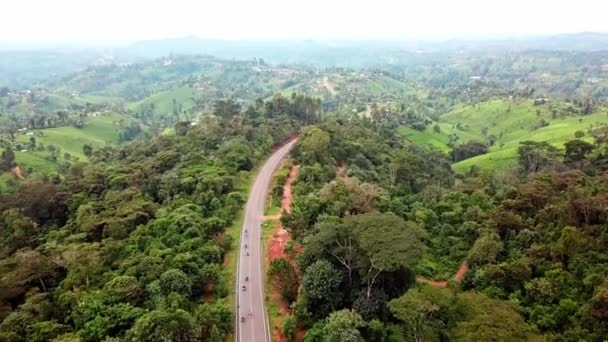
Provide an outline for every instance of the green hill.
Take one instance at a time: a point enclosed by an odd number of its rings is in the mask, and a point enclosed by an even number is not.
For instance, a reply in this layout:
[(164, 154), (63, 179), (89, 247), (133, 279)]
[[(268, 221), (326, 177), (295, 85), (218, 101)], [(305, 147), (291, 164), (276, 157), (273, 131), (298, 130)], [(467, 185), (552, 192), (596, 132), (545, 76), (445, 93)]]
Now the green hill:
[[(25, 169), (31, 169), (35, 172), (49, 173), (57, 169), (59, 162), (66, 161), (65, 157), (65, 153), (69, 153), (71, 161), (87, 159), (83, 152), (83, 146), (86, 144), (91, 145), (94, 149), (113, 144), (119, 143), (119, 136), (121, 129), (127, 126), (134, 119), (115, 113), (108, 114), (90, 118), (87, 122), (86, 126), (82, 129), (70, 126), (45, 129), (33, 131), (33, 135), (28, 135), (24, 134), (17, 137), (17, 141), (25, 147), (29, 141), (31, 136), (35, 137), (37, 147), (44, 146), (43, 150), (36, 149), (32, 151), (21, 150), (16, 152), (16, 162)], [(56, 160), (51, 159), (51, 151), (47, 148), (51, 145), (60, 150)]]
[(408, 95), (412, 95), (416, 93), (416, 89), (409, 85), (400, 81), (384, 75), (366, 71), (358, 71), (346, 70), (341, 72), (329, 73), (305, 80), (301, 82), (281, 90), (282, 95), (289, 95), (294, 92), (301, 93), (305, 93), (311, 96), (321, 97), (342, 96), (346, 96), (353, 97), (364, 102), (371, 98), (374, 100), (383, 100), (399, 98)]
[(196, 90), (187, 86), (177, 88), (157, 93), (141, 101), (130, 104), (128, 108), (137, 112), (143, 111), (149, 109), (155, 114), (172, 114), (174, 110), (174, 101), (175, 99), (175, 109), (190, 110), (195, 104)]
[[(419, 131), (410, 127), (402, 126), (398, 127), (398, 132), (406, 138), (411, 143), (425, 145), (429, 145), (444, 152), (448, 152), (452, 149), (448, 145), (450, 141), (450, 135), (455, 135), (461, 141), (477, 140), (481, 138), (477, 135), (469, 132), (459, 130), (454, 128), (452, 124), (444, 122), (437, 122), (429, 126), (423, 131)], [(436, 134), (433, 130), (433, 125), (437, 124), (440, 128), (440, 132)]]
[[(580, 115), (574, 105), (564, 102), (547, 103), (535, 106), (532, 100), (511, 101), (507, 100), (493, 100), (473, 105), (461, 105), (440, 117), (437, 123), (440, 127), (440, 133), (435, 133), (433, 129), (434, 124), (430, 125), (423, 131), (417, 131), (407, 127), (400, 127), (398, 132), (413, 143), (432, 146), (448, 153), (452, 149), (447, 145), (451, 142), (455, 145), (472, 141), (478, 141), (488, 143), (493, 142), (489, 148), (489, 153), (464, 160), (453, 164), (454, 170), (461, 173), (468, 171), (473, 164), (485, 171), (507, 168), (517, 165), (517, 149), (520, 142), (525, 140), (546, 141), (561, 149), (564, 143), (575, 138), (574, 133), (578, 131), (588, 132), (592, 128), (608, 125), (608, 110), (601, 106), (588, 115)], [(591, 141), (589, 137), (583, 139)]]
[(89, 104), (96, 105), (109, 104), (117, 100), (116, 99), (102, 96), (84, 95), (77, 95), (73, 96), (60, 93), (49, 93), (44, 92), (36, 94), (31, 98), (27, 96), (17, 95), (12, 95), (12, 98), (8, 96), (0, 96), (0, 112), (4, 112), (19, 115), (45, 114), (63, 110), (67, 110), (73, 107), (84, 107)]

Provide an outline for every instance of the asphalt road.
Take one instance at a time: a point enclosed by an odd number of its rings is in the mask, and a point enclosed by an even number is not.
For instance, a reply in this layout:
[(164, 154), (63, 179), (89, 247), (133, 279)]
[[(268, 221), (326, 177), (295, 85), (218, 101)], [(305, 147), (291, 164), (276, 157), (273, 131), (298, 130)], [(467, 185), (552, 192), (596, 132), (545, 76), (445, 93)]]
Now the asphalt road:
[(237, 267), (236, 295), (237, 301), (237, 313), (235, 323), (235, 341), (240, 342), (254, 341), (259, 342), (271, 342), (270, 330), (264, 304), (264, 262), (261, 226), (263, 219), (265, 203), (273, 175), (296, 141), (293, 140), (273, 153), (258, 173), (248, 198), (244, 214), (244, 223), (242, 228), (239, 255)]

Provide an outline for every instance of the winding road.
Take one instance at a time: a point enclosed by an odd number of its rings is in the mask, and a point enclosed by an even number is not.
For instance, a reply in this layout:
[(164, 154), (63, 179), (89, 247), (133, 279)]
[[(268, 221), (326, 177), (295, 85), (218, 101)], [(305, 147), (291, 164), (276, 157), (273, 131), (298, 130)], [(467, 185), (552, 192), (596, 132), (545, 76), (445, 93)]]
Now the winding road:
[(237, 265), (236, 296), (237, 300), (235, 327), (235, 341), (240, 342), (254, 341), (259, 342), (271, 342), (270, 330), (264, 303), (264, 269), (263, 246), (261, 227), (263, 219), (266, 198), (272, 181), (272, 176), (295, 143), (296, 138), (273, 153), (258, 173), (248, 198), (244, 214), (244, 223), (242, 228)]

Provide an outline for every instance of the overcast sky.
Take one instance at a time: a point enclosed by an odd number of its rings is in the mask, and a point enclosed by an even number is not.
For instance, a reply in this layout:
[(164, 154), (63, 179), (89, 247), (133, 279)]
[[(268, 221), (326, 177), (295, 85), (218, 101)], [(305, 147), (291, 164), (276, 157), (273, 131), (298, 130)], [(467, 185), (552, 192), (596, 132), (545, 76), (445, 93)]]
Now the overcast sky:
[(482, 37), (591, 31), (608, 33), (608, 0), (374, 0), (363, 1), (328, 0), (123, 0), (4, 0), (2, 4), (2, 18), (0, 22), (0, 43), (67, 43), (110, 44), (193, 35), (208, 38), (237, 39), (365, 39), (390, 38), (441, 38)]

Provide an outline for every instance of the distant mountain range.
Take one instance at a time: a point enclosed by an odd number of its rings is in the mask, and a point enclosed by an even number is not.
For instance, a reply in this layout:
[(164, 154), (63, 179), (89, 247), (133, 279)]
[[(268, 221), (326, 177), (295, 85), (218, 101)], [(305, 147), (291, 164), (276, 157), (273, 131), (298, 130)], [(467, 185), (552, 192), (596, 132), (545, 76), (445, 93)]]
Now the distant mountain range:
[(269, 63), (310, 64), (325, 67), (331, 66), (346, 67), (367, 67), (399, 61), (401, 63), (417, 59), (416, 54), (443, 51), (488, 49), (503, 50), (543, 50), (608, 51), (608, 33), (599, 33), (585, 32), (581, 33), (494, 39), (463, 39), (443, 41), (386, 40), (366, 41), (241, 41), (218, 40), (189, 37), (138, 42), (124, 48), (115, 51), (121, 55), (144, 58), (156, 58), (170, 54), (206, 54), (228, 59), (243, 59), (262, 58)]
[(35, 49), (30, 46), (0, 46), (0, 86), (8, 85), (17, 86), (34, 85), (41, 81), (64, 76), (93, 64), (117, 64), (130, 63), (145, 59), (153, 59), (172, 54), (177, 55), (210, 55), (225, 59), (247, 60), (256, 58), (272, 64), (303, 64), (321, 67), (369, 67), (411, 64), (430, 57), (430, 53), (437, 55), (444, 52), (486, 50), (505, 51), (537, 50), (608, 51), (608, 33), (584, 32), (580, 33), (494, 39), (463, 39), (443, 41), (383, 40), (372, 41), (368, 40), (332, 41), (301, 40), (297, 41), (279, 40), (227, 40), (205, 39), (191, 36), (171, 39), (140, 41), (127, 46), (98, 48), (84, 47), (70, 47)]
[(436, 48), (449, 50), (450, 49), (471, 49), (480, 48), (485, 49), (489, 48), (519, 50), (558, 50), (581, 51), (608, 51), (608, 33), (585, 32), (579, 33), (572, 33), (547, 36), (534, 36), (478, 40), (465, 40), (465, 39), (446, 41), (433, 44)]
[(138, 42), (116, 51), (123, 55), (147, 58), (156, 58), (170, 54), (197, 54), (210, 55), (227, 59), (246, 59), (261, 58), (271, 63), (280, 64), (284, 63), (293, 64), (314, 64), (326, 66), (337, 65), (347, 65), (352, 66), (365, 63), (368, 59), (373, 58), (378, 48), (386, 51), (400, 48), (402, 42), (384, 41), (315, 41), (311, 40), (297, 41), (278, 40), (240, 41), (205, 39), (194, 37), (144, 41)]

